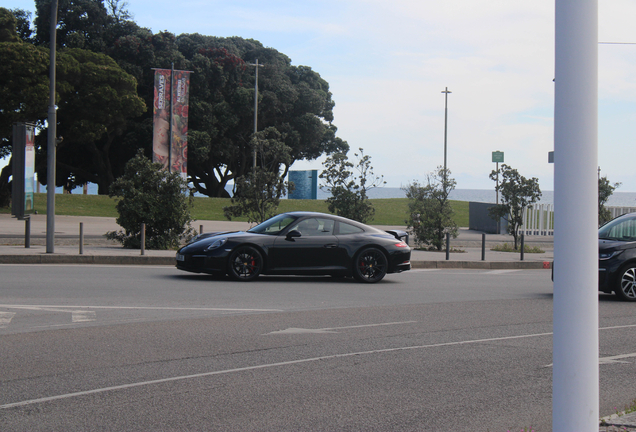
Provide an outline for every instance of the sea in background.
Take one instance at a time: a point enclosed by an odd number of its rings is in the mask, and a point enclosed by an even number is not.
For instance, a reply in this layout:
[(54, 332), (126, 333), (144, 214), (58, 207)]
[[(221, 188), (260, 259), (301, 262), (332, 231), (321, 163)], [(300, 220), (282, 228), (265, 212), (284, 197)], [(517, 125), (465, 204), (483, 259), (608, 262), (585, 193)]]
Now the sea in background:
[[(450, 200), (495, 203), (497, 193), (493, 190), (475, 189), (456, 189), (451, 192), (450, 196)], [(616, 191), (608, 200), (607, 206), (618, 207), (636, 207), (636, 192), (624, 192)], [(368, 191), (368, 197), (372, 199), (391, 198), (406, 198), (405, 192), (401, 188), (389, 187), (377, 187)], [(539, 204), (553, 204), (553, 191), (543, 191)], [(316, 199), (325, 200), (331, 195), (319, 188)], [(97, 194), (97, 185), (89, 182), (87, 194)], [(73, 194), (82, 194), (83, 189), (80, 186), (72, 191)], [(40, 192), (46, 193), (46, 186), (40, 186)], [(57, 187), (55, 193), (62, 193), (62, 187)], [(198, 193), (194, 196), (204, 196)], [(231, 188), (227, 190), (231, 193)]]

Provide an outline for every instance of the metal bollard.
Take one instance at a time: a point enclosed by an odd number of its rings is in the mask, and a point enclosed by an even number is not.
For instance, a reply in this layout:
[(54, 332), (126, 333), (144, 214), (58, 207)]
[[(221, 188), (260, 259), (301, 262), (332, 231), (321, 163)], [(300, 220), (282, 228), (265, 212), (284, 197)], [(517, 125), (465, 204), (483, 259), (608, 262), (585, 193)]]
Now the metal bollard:
[(141, 255), (145, 255), (145, 231), (146, 227), (145, 223), (142, 223), (141, 226)]
[(524, 234), (521, 234), (520, 242), (521, 244), (520, 260), (523, 261), (524, 259)]
[(202, 234), (203, 232), (203, 226), (201, 223), (199, 233)]
[(446, 260), (448, 261), (450, 257), (450, 234), (448, 233), (446, 233)]
[(481, 260), (484, 261), (485, 261), (485, 250), (486, 234), (484, 233), (482, 233), (482, 237), (481, 254)]
[(80, 222), (79, 227), (79, 254), (82, 255), (84, 254), (84, 227), (83, 222)]
[(31, 224), (30, 217), (27, 216), (25, 219), (25, 248), (30, 248), (30, 244), (31, 230), (30, 226)]

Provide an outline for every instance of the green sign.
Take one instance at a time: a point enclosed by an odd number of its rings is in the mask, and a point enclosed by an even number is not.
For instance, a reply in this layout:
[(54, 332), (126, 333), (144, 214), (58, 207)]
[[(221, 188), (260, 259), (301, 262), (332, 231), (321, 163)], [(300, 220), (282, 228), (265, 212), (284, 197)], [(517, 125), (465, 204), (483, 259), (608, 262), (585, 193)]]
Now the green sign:
[(504, 152), (498, 151), (494, 151), (496, 152), (492, 152), (492, 162), (503, 163), (504, 161)]

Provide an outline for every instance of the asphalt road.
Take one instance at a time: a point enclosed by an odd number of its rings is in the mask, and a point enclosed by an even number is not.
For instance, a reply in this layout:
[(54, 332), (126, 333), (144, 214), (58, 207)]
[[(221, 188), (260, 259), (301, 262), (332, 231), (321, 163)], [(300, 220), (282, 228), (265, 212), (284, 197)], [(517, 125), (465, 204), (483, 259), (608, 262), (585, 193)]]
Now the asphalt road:
[[(183, 273), (169, 267), (47, 266), (0, 265), (0, 431), (167, 431), (172, 430), (239, 431), (311, 430), (320, 431), (500, 431), (528, 429), (543, 431), (551, 430), (552, 292), (549, 270), (420, 270), (389, 276), (380, 283), (371, 286), (328, 278), (264, 277), (253, 283), (238, 283), (206, 276)], [(601, 416), (610, 414), (634, 399), (636, 376), (636, 305), (616, 301), (612, 296), (600, 295)]]

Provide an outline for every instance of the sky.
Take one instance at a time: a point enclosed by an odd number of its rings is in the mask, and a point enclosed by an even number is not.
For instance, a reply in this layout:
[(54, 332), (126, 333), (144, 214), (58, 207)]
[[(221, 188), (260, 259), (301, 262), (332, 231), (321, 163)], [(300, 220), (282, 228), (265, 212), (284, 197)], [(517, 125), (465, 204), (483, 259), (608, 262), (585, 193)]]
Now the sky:
[[(236, 36), (254, 39), (287, 55), (294, 65), (309, 66), (329, 83), (335, 105), (333, 122), (338, 128), (338, 136), (347, 141), (351, 149), (348, 159), (355, 161), (354, 152), (363, 147), (377, 175), (383, 175), (388, 187), (403, 187), (414, 181), (424, 182), (428, 174), (444, 163), (445, 96), (442, 92), (448, 87), (447, 162), (458, 189), (492, 189), (495, 183), (487, 177), (494, 168), (492, 151), (504, 151), (505, 162), (528, 178), (537, 177), (542, 190), (553, 190), (553, 164), (548, 164), (548, 152), (553, 150), (554, 68), (554, 0), (444, 0), (273, 0), (265, 1), (249, 0), (128, 0), (127, 8), (138, 24), (155, 32), (166, 30), (175, 34), (194, 33), (223, 37)], [(636, 160), (636, 45), (635, 0), (599, 0), (599, 41), (613, 44), (599, 44), (599, 126), (598, 157), (601, 173), (612, 182), (621, 182), (620, 192), (636, 192), (636, 173), (632, 161)], [(3, 0), (3, 7), (35, 10), (33, 1), (29, 0)], [(322, 159), (294, 163), (292, 169), (323, 169)]]

